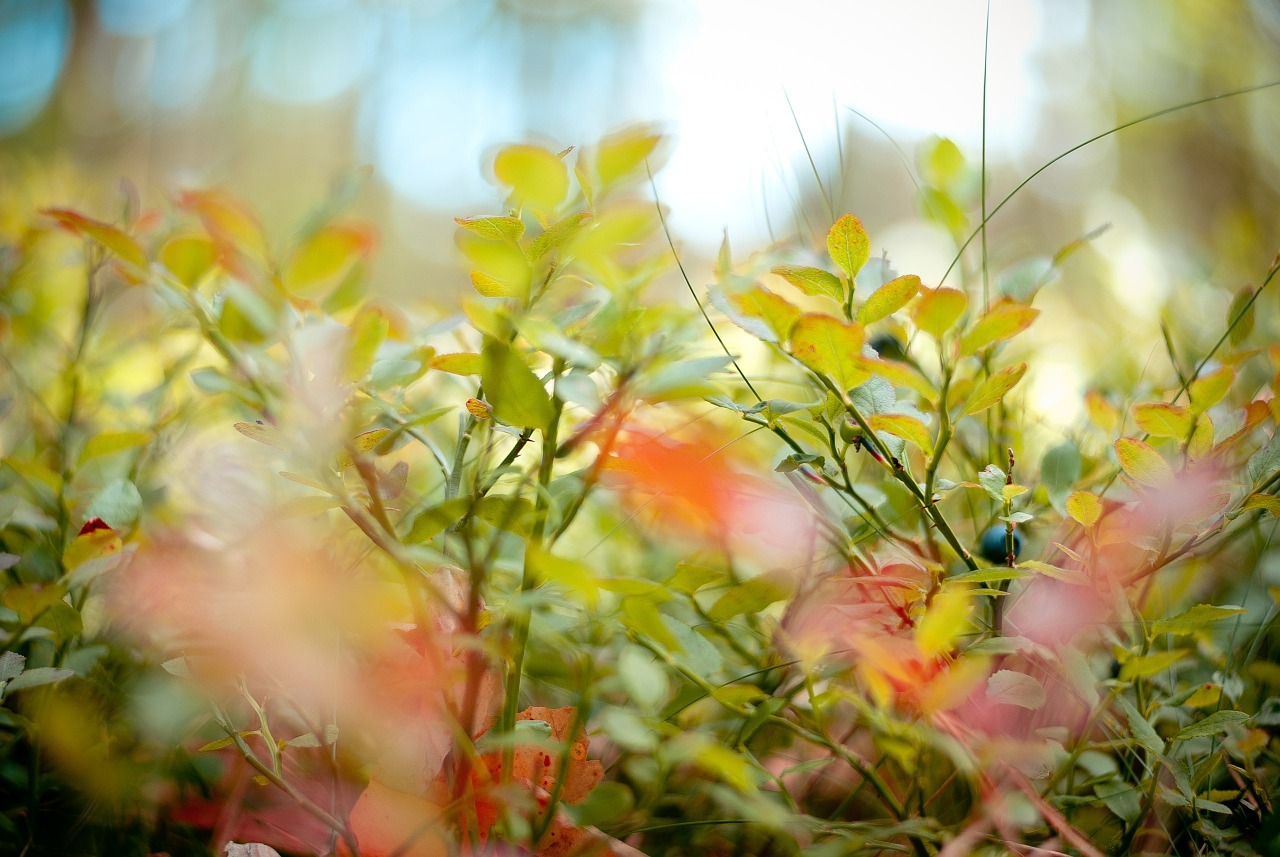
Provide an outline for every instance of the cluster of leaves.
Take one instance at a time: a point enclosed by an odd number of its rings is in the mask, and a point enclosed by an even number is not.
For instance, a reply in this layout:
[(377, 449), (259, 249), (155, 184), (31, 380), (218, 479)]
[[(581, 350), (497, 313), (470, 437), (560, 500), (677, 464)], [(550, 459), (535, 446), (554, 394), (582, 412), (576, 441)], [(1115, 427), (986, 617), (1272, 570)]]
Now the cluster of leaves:
[[(655, 282), (672, 261), (660, 210), (639, 191), (662, 140), (631, 130), (578, 153), (518, 144), (498, 153), (492, 172), (507, 194), (505, 213), (457, 220), (474, 291), (460, 316), (423, 316), (365, 295), (374, 231), (342, 214), (358, 183), (347, 182), (279, 248), (238, 202), (212, 190), (181, 193), (172, 215), (126, 209), (113, 223), (64, 208), (43, 210), (0, 256), (5, 379), (0, 690), (2, 842), (22, 847), (122, 853), (197, 848), (201, 826), (297, 852), (472, 854), (508, 842), (536, 853), (1002, 853), (1011, 842), (1082, 853), (1274, 847), (1280, 672), (1270, 658), (1275, 601), (1263, 602), (1280, 475), (1276, 390), (1280, 348), (1256, 346), (1275, 322), (1254, 309), (1275, 273), (1232, 305), (1221, 342), (1188, 368), (1170, 354), (1169, 381), (1089, 393), (1086, 421), (1050, 442), (1024, 419), (1019, 384), (1034, 368), (1037, 293), (1051, 278), (1006, 278), (994, 299), (891, 271), (854, 215), (833, 216), (822, 259), (796, 265), (774, 248), (735, 265), (726, 239), (705, 304), (661, 296)], [(964, 160), (944, 141), (931, 152), (925, 208), (966, 244)], [(212, 442), (218, 466), (194, 473), (190, 463)], [(252, 806), (285, 822), (240, 826)]]

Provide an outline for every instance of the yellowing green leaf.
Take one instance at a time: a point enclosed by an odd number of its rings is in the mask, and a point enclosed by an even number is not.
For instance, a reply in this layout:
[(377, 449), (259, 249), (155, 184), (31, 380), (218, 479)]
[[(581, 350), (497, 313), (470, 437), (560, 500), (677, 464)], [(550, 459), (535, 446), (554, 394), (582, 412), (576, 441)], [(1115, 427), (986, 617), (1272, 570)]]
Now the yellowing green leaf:
[(1011, 301), (1005, 300), (995, 304), (963, 334), (960, 343), (960, 355), (965, 356), (974, 354), (995, 343), (1009, 339), (1029, 327), (1039, 315), (1039, 310)]
[(1098, 496), (1088, 491), (1075, 491), (1066, 498), (1065, 507), (1068, 515), (1086, 528), (1092, 527), (1101, 517), (1102, 505)]
[(932, 454), (932, 441), (927, 427), (918, 418), (902, 414), (891, 414), (873, 414), (867, 418), (868, 425), (877, 432), (884, 432), (903, 439), (917, 446), (927, 454)]
[(108, 432), (97, 434), (90, 438), (81, 452), (80, 459), (81, 463), (85, 462), (97, 457), (139, 447), (149, 442), (152, 438), (151, 432)]
[(499, 152), (494, 161), (494, 173), (500, 182), (510, 188), (518, 204), (528, 203), (536, 209), (548, 211), (556, 209), (565, 199), (569, 188), (568, 169), (556, 154), (540, 147), (522, 144), (510, 146)]
[(913, 308), (911, 313), (916, 326), (921, 330), (940, 340), (946, 332), (950, 330), (966, 309), (968, 301), (967, 295), (962, 291), (946, 288), (939, 288), (931, 290), (922, 290), (922, 295)]
[(827, 245), (830, 256), (837, 266), (852, 280), (868, 260), (870, 249), (869, 238), (860, 220), (852, 214), (845, 214), (840, 217), (828, 232)]
[(859, 362), (860, 367), (869, 374), (883, 379), (896, 386), (913, 390), (930, 401), (938, 399), (939, 391), (924, 375), (910, 365), (889, 360), (861, 358)]
[(1245, 502), (1242, 507), (1242, 511), (1257, 509), (1264, 509), (1274, 516), (1280, 517), (1280, 497), (1273, 495), (1258, 493), (1254, 493)]
[(1188, 634), (1207, 629), (1214, 623), (1246, 612), (1243, 608), (1233, 605), (1220, 606), (1203, 604), (1199, 604), (1174, 617), (1154, 621), (1149, 628), (1152, 637), (1168, 633), (1175, 634)]
[(525, 294), (525, 287), (522, 285), (503, 282), (479, 270), (472, 270), (469, 275), (473, 286), (480, 295), (487, 297), (500, 297), (504, 298), (521, 297)]
[(712, 621), (723, 622), (742, 614), (755, 614), (772, 604), (790, 596), (793, 587), (784, 579), (766, 575), (761, 575), (748, 579), (730, 588), (714, 603), (708, 612), (708, 616)]
[(116, 227), (65, 208), (48, 208), (41, 212), (54, 219), (64, 228), (82, 237), (91, 239), (113, 253), (123, 262), (132, 267), (135, 277), (145, 273), (148, 263), (144, 252), (134, 239)]
[(369, 373), (379, 348), (385, 340), (389, 331), (389, 321), (386, 315), (379, 310), (365, 309), (360, 312), (351, 324), (349, 331), (344, 374), (347, 380), (355, 382), (361, 380)]
[(1088, 580), (1084, 573), (1078, 570), (1070, 570), (1037, 560), (1027, 560), (1017, 563), (1019, 569), (1027, 569), (1061, 581), (1078, 585), (1087, 585)]
[(1230, 366), (1224, 366), (1211, 373), (1200, 377), (1191, 383), (1189, 387), (1189, 394), (1193, 410), (1198, 414), (1206, 411), (1224, 398), (1229, 391), (1235, 377), (1235, 371)]
[(726, 293), (726, 299), (738, 312), (745, 316), (763, 321), (769, 331), (775, 338), (769, 341), (782, 342), (787, 340), (791, 330), (801, 313), (799, 309), (780, 296), (757, 284), (744, 292)]
[(1129, 437), (1122, 437), (1115, 442), (1114, 447), (1123, 472), (1136, 482), (1144, 486), (1151, 487), (1165, 485), (1172, 480), (1173, 474), (1169, 465), (1151, 446), (1142, 441)]
[(1195, 723), (1184, 728), (1175, 735), (1176, 740), (1183, 741), (1199, 737), (1207, 737), (1225, 731), (1230, 725), (1243, 723), (1249, 719), (1250, 715), (1245, 712), (1233, 710), (1220, 710)]
[(1002, 399), (1005, 394), (1017, 384), (1026, 372), (1027, 364), (1024, 362), (1001, 370), (987, 378), (974, 392), (966, 404), (962, 415), (976, 414), (994, 405)]
[(541, 382), (520, 356), (504, 343), (488, 339), (483, 350), (482, 378), (486, 395), (496, 418), (513, 426), (534, 427), (545, 431), (555, 416), (551, 398)]
[(326, 293), (336, 287), (355, 265), (372, 252), (375, 241), (372, 230), (356, 225), (335, 225), (322, 228), (304, 241), (292, 254), (282, 273), (282, 284), (290, 294), (305, 297), (312, 297)]
[(647, 158), (651, 156), (662, 139), (660, 135), (649, 133), (642, 129), (631, 128), (606, 137), (600, 143), (595, 152), (595, 167), (602, 189), (607, 189), (634, 173), (639, 173)]
[(830, 378), (841, 391), (845, 391), (867, 380), (869, 374), (859, 362), (864, 336), (863, 328), (856, 323), (845, 323), (831, 316), (823, 314), (804, 314), (796, 321), (790, 333), (790, 344), (793, 355), (807, 367)]
[(972, 610), (972, 597), (966, 588), (952, 587), (945, 589), (936, 596), (917, 625), (915, 637), (917, 649), (927, 657), (950, 650), (958, 637), (968, 629), (970, 614)]
[(920, 277), (913, 275), (903, 275), (887, 282), (876, 290), (858, 310), (857, 320), (865, 326), (888, 316), (905, 306), (919, 291), (921, 287)]
[(525, 232), (525, 225), (519, 218), (507, 216), (490, 216), (486, 217), (455, 218), (455, 222), (461, 227), (487, 240), (494, 241), (509, 241), (516, 244)]
[(844, 298), (844, 288), (838, 277), (825, 270), (806, 266), (780, 265), (772, 268), (771, 272), (785, 280), (806, 295), (828, 297), (840, 303)]
[(1123, 664), (1119, 676), (1122, 681), (1126, 681), (1136, 678), (1147, 677), (1163, 671), (1177, 663), (1189, 652), (1186, 648), (1153, 653), (1143, 656), (1134, 657)]
[(1170, 404), (1157, 402), (1136, 405), (1133, 409), (1133, 416), (1138, 427), (1151, 436), (1173, 438), (1180, 440), (1188, 439), (1192, 430), (1192, 415), (1186, 408)]
[(1210, 416), (1206, 412), (1196, 416), (1196, 424), (1187, 447), (1188, 455), (1194, 460), (1198, 460), (1209, 454), (1213, 449), (1215, 438), (1215, 426)]
[(434, 369), (456, 375), (480, 375), (483, 370), (483, 359), (480, 354), (469, 352), (436, 355), (429, 362), (429, 366)]
[(529, 261), (520, 247), (512, 242), (484, 240), (469, 232), (457, 232), (455, 238), (459, 249), (472, 264), (473, 270), (471, 277), (473, 284), (482, 295), (493, 297), (522, 297), (528, 294), (532, 273)]
[(220, 260), (224, 262), (238, 254), (247, 257), (259, 264), (265, 263), (267, 255), (266, 239), (258, 222), (238, 201), (221, 190), (186, 190), (178, 194), (177, 202), (180, 207), (196, 214), (219, 249)]
[(180, 284), (188, 288), (194, 288), (205, 274), (217, 263), (217, 252), (212, 240), (202, 235), (180, 235), (168, 240), (160, 249), (159, 260)]

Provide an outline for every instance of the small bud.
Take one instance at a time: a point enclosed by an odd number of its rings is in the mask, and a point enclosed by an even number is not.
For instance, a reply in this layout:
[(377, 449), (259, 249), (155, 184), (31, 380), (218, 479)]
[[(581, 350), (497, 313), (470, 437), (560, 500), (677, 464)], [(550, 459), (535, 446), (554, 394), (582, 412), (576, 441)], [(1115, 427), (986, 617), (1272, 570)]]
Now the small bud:
[(468, 412), (477, 419), (486, 420), (492, 418), (492, 409), (490, 405), (476, 398), (470, 398), (466, 401), (465, 406)]

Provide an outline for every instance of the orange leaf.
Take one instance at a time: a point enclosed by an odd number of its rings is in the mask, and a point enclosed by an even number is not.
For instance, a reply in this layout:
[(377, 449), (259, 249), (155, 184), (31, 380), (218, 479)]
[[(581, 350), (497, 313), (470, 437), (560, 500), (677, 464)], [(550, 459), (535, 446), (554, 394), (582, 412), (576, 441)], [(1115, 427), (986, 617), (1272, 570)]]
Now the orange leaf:
[(53, 218), (65, 229), (84, 238), (91, 239), (101, 245), (114, 254), (123, 262), (135, 269), (132, 274), (145, 273), (148, 266), (146, 255), (134, 239), (116, 227), (81, 214), (71, 209), (59, 208), (44, 209), (42, 213)]

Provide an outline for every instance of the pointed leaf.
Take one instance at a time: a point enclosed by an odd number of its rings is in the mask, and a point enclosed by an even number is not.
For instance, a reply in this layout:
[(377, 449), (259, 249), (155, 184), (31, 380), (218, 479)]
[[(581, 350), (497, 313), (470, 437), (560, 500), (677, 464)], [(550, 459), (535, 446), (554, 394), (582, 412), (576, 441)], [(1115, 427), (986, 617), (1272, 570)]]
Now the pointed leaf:
[(429, 362), (430, 367), (447, 373), (459, 375), (477, 375), (483, 372), (483, 358), (480, 354), (468, 352), (436, 355)]
[(844, 288), (838, 277), (825, 270), (806, 266), (780, 265), (772, 268), (770, 272), (781, 277), (806, 295), (818, 297), (827, 297), (841, 303), (844, 298)]
[(876, 290), (858, 310), (857, 319), (860, 323), (867, 325), (887, 317), (903, 307), (918, 293), (921, 287), (920, 277), (913, 275), (903, 275), (887, 282)]
[(869, 238), (860, 220), (852, 214), (845, 214), (840, 217), (828, 232), (827, 245), (830, 257), (851, 281), (868, 260), (870, 249)]
[(961, 415), (976, 414), (994, 405), (1002, 399), (1005, 394), (1017, 384), (1026, 372), (1027, 364), (1024, 362), (1001, 370), (987, 378), (972, 394)]
[(1008, 300), (996, 303), (963, 334), (960, 343), (960, 356), (970, 356), (995, 343), (1009, 339), (1029, 327), (1040, 314), (1039, 310)]
[(482, 379), (487, 397), (496, 418), (513, 426), (532, 427), (546, 431), (555, 415), (552, 399), (541, 382), (520, 356), (505, 344), (489, 338), (484, 345)]
[(455, 218), (455, 222), (461, 227), (483, 238), (493, 241), (509, 241), (516, 244), (525, 232), (525, 225), (519, 218), (507, 216), (497, 217), (485, 217)]
[(1175, 740), (1184, 741), (1199, 737), (1207, 737), (1223, 732), (1231, 725), (1243, 723), (1249, 719), (1249, 715), (1245, 712), (1233, 710), (1220, 710), (1195, 723), (1184, 728), (1175, 735)]
[(1155, 621), (1150, 627), (1150, 633), (1154, 636), (1168, 633), (1177, 634), (1190, 634), (1208, 628), (1217, 622), (1246, 612), (1243, 608), (1233, 605), (1216, 606), (1204, 604), (1198, 604), (1180, 615)]

